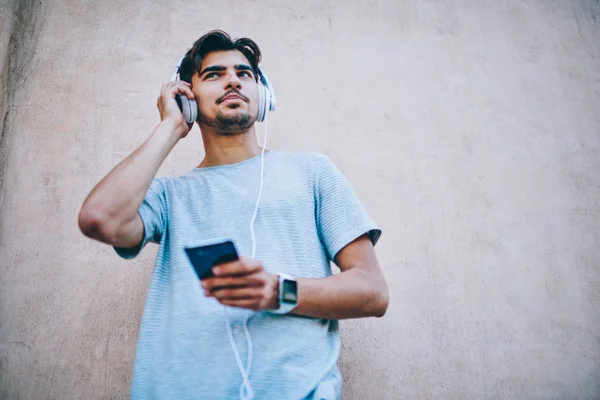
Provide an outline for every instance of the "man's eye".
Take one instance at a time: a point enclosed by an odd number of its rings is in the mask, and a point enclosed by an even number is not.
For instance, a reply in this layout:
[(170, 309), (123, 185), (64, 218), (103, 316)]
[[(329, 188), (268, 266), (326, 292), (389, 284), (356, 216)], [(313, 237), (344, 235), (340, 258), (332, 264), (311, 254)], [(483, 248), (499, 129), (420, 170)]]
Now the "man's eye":
[(218, 74), (213, 72), (214, 73), (208, 73), (205, 77), (205, 79), (208, 79), (213, 78), (218, 76)]
[(243, 76), (244, 75), (248, 77), (252, 77), (252, 75), (247, 71), (243, 71), (241, 72), (240, 72), (239, 76)]

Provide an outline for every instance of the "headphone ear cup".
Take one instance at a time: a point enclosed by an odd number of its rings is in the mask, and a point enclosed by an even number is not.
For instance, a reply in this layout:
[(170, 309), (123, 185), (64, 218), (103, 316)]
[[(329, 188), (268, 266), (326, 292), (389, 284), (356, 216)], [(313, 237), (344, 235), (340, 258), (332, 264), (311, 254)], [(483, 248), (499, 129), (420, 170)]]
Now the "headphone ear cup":
[(197, 104), (195, 100), (191, 100), (186, 96), (180, 95), (182, 94), (177, 94), (175, 98), (178, 105), (182, 113), (184, 120), (188, 123), (192, 123), (197, 120), (198, 112)]
[(271, 108), (271, 94), (268, 88), (266, 87), (264, 87), (264, 104), (263, 108), (265, 116), (266, 118), (266, 115)]
[(268, 100), (266, 103), (266, 110), (269, 111), (275, 111), (275, 95), (270, 86), (265, 88), (268, 96)]
[(265, 89), (261, 82), (258, 85), (258, 104), (257, 121), (260, 122), (264, 121), (265, 113), (266, 115), (265, 102)]
[(265, 115), (269, 111), (275, 111), (276, 102), (275, 95), (274, 91), (269, 79), (265, 73), (258, 67), (259, 72), (260, 80), (264, 88), (266, 94), (265, 97)]

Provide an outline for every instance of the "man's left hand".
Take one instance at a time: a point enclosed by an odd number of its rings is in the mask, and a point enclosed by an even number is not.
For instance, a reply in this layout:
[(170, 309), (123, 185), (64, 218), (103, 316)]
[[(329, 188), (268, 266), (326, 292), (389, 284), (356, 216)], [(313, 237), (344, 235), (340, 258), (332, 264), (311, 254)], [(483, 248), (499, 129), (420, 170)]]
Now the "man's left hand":
[(218, 265), (213, 268), (213, 276), (200, 281), (207, 297), (214, 297), (222, 304), (233, 307), (250, 309), (255, 311), (262, 310), (271, 310), (279, 308), (279, 280), (278, 276), (267, 272), (259, 261), (245, 258), (241, 258), (236, 261)]

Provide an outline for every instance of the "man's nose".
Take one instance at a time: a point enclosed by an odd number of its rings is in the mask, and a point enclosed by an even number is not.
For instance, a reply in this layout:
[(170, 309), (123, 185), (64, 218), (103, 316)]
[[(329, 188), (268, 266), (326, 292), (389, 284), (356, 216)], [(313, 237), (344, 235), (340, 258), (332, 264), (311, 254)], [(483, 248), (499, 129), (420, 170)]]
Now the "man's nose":
[(235, 71), (228, 73), (226, 77), (226, 89), (234, 89), (238, 90), (241, 89), (241, 82)]

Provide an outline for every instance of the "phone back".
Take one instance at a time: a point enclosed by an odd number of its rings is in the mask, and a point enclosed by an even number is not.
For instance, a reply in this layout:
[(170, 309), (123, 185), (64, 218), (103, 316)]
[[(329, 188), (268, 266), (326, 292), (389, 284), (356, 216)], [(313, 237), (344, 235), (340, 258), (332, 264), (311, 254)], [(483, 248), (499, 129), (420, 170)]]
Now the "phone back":
[(239, 257), (232, 241), (224, 241), (226, 242), (184, 249), (199, 279), (204, 279), (212, 276), (212, 268), (216, 265), (237, 260)]

